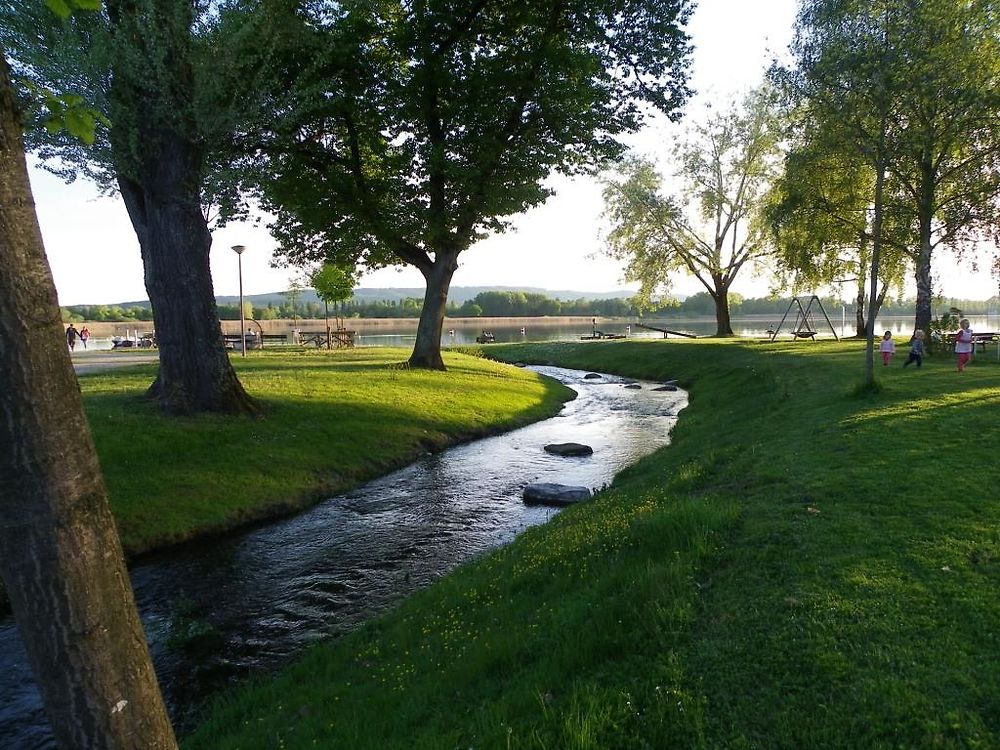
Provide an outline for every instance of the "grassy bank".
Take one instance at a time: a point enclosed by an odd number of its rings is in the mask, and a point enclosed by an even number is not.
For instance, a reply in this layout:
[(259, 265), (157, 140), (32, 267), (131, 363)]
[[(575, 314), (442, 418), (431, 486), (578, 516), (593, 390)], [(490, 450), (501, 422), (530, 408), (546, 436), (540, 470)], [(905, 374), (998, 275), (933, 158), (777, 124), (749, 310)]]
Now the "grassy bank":
[(242, 383), (266, 410), (262, 420), (209, 416), (181, 420), (162, 417), (154, 404), (139, 398), (156, 374), (154, 364), (80, 377), (85, 405), (125, 549), (133, 554), (294, 510), (411, 462), (415, 457), (467, 439), (497, 432), (553, 414), (569, 393), (562, 386), (543, 382), (531, 373), (460, 354), (446, 354), (447, 373), (408, 370), (399, 365), (407, 354), (400, 349), (359, 349), (341, 352), (255, 353), (249, 358), (233, 360)]
[(566, 511), (548, 525), (526, 531), (515, 543), (457, 572), (340, 642), (320, 646), (278, 678), (229, 695), (185, 743), (188, 750), (250, 748), (983, 748), (1000, 746), (1000, 597), (1000, 512), (995, 497), (1000, 471), (994, 458), (1000, 411), (1000, 366), (982, 360), (960, 377), (948, 361), (930, 361), (920, 370), (891, 367), (879, 373), (885, 390), (875, 397), (854, 396), (863, 356), (859, 343), (764, 344), (670, 341), (491, 347), (489, 351), (513, 359), (560, 364), (651, 379), (678, 378), (691, 394), (671, 445), (625, 473), (598, 500)]

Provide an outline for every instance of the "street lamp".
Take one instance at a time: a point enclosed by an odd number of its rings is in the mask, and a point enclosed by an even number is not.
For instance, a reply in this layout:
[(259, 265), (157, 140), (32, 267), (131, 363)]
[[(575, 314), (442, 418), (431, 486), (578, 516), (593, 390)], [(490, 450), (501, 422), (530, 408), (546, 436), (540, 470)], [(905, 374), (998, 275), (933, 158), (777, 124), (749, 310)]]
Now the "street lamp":
[(242, 270), (241, 257), (246, 248), (244, 245), (233, 245), (232, 250), (238, 255), (239, 291), (240, 321), (240, 336), (242, 351), (242, 356), (246, 357), (246, 338), (243, 299)]

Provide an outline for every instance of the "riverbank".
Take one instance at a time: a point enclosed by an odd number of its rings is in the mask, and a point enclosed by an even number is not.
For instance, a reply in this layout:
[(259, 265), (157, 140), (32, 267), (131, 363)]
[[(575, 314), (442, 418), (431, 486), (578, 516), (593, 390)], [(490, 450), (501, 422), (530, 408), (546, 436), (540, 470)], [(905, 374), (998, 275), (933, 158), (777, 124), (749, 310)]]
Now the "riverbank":
[(406, 354), (398, 349), (363, 349), (343, 351), (256, 352), (253, 357), (232, 359), (246, 390), (263, 404), (266, 416), (259, 421), (207, 415), (185, 420), (165, 417), (141, 396), (155, 376), (155, 363), (85, 375), (78, 379), (124, 548), (130, 556), (290, 513), (407, 464), (420, 455), (547, 417), (556, 412), (572, 392), (528, 372), (459, 354), (445, 353), (447, 373), (410, 370), (400, 365)]
[(461, 569), (340, 642), (323, 645), (275, 679), (231, 693), (184, 744), (187, 749), (348, 747), (357, 748), (698, 748), (956, 748), (1000, 746), (1000, 672), (995, 659), (1000, 621), (1000, 508), (994, 499), (1000, 471), (994, 457), (1000, 401), (1000, 366), (984, 357), (960, 377), (949, 358), (928, 361), (922, 369), (880, 368), (881, 394), (853, 395), (862, 373), (863, 343), (756, 343), (725, 341), (627, 342), (488, 347), (491, 355), (654, 379), (678, 378), (691, 397), (669, 447), (640, 462), (595, 501), (566, 511), (546, 526), (529, 530), (507, 547)]

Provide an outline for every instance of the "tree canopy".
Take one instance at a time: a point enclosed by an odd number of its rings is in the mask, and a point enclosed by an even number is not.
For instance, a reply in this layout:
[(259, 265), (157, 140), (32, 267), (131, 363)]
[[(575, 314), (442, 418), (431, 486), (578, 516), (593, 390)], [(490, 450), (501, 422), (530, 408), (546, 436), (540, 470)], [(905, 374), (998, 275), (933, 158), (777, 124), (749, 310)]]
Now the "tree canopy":
[(438, 343), (448, 287), (462, 253), (477, 237), (506, 228), (505, 218), (543, 202), (550, 192), (544, 181), (551, 172), (577, 173), (624, 152), (617, 136), (638, 130), (646, 115), (656, 110), (673, 116), (686, 97), (688, 41), (682, 27), (692, 9), (688, 0), (573, 0), (569, 2), (360, 2), (294, 4), (297, 27), (288, 33), (280, 82), (272, 87), (265, 118), (246, 137), (253, 151), (245, 173), (275, 218), (272, 229), (281, 242), (281, 256), (292, 264), (356, 260), (372, 267), (403, 263), (418, 267), (429, 284), (411, 365), (442, 368)]
[(996, 8), (992, 0), (929, 0), (917, 3), (906, 0), (809, 0), (802, 4), (792, 48), (795, 63), (782, 77), (799, 104), (809, 110), (808, 124), (835, 133), (841, 158), (863, 162), (872, 172), (869, 202), (882, 227), (872, 234), (876, 258), (882, 253), (888, 227), (895, 233), (902, 224), (885, 211), (905, 205), (910, 232), (906, 244), (917, 284), (916, 327), (928, 329), (933, 292), (930, 261), (935, 248), (942, 245), (959, 250), (984, 238), (993, 225), (1000, 180), (997, 158), (1000, 136), (995, 115), (1000, 93), (1000, 60)]
[(787, 119), (795, 125), (790, 150), (785, 156), (782, 174), (774, 181), (767, 196), (766, 219), (774, 235), (776, 286), (790, 287), (794, 290), (846, 284), (855, 290), (857, 336), (865, 336), (867, 314), (877, 316), (882, 302), (892, 289), (902, 290), (907, 264), (906, 244), (912, 235), (912, 226), (915, 219), (912, 205), (899, 199), (885, 207), (883, 225), (883, 251), (878, 275), (880, 280), (875, 309), (868, 310), (868, 288), (872, 257), (871, 199), (874, 187), (874, 174), (870, 164), (860, 155), (843, 150), (841, 141), (831, 137), (821, 124), (795, 119), (804, 115), (792, 112)]
[(669, 290), (670, 274), (680, 271), (695, 277), (716, 302), (717, 336), (733, 336), (728, 301), (729, 289), (742, 267), (769, 252), (769, 236), (761, 219), (763, 198), (776, 168), (780, 135), (772, 97), (764, 90), (753, 92), (741, 106), (707, 116), (675, 150), (677, 189), (665, 191), (666, 182), (650, 161), (635, 157), (624, 166), (622, 179), (610, 179), (604, 191), (606, 214), (612, 225), (607, 238), (608, 254), (626, 262), (625, 279), (642, 283), (640, 297), (648, 300), (659, 290)]

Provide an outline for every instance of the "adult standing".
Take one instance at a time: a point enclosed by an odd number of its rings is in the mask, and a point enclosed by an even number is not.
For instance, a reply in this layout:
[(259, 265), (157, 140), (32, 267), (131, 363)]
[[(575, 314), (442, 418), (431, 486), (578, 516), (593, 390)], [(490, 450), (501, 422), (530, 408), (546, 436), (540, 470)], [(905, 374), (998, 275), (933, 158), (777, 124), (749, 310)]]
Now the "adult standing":
[(66, 337), (68, 346), (71, 351), (74, 350), (79, 333), (75, 326), (71, 323), (66, 331)]
[(83, 326), (80, 330), (79, 335), (80, 341), (82, 342), (84, 349), (87, 349), (87, 344), (91, 334), (87, 326)]

